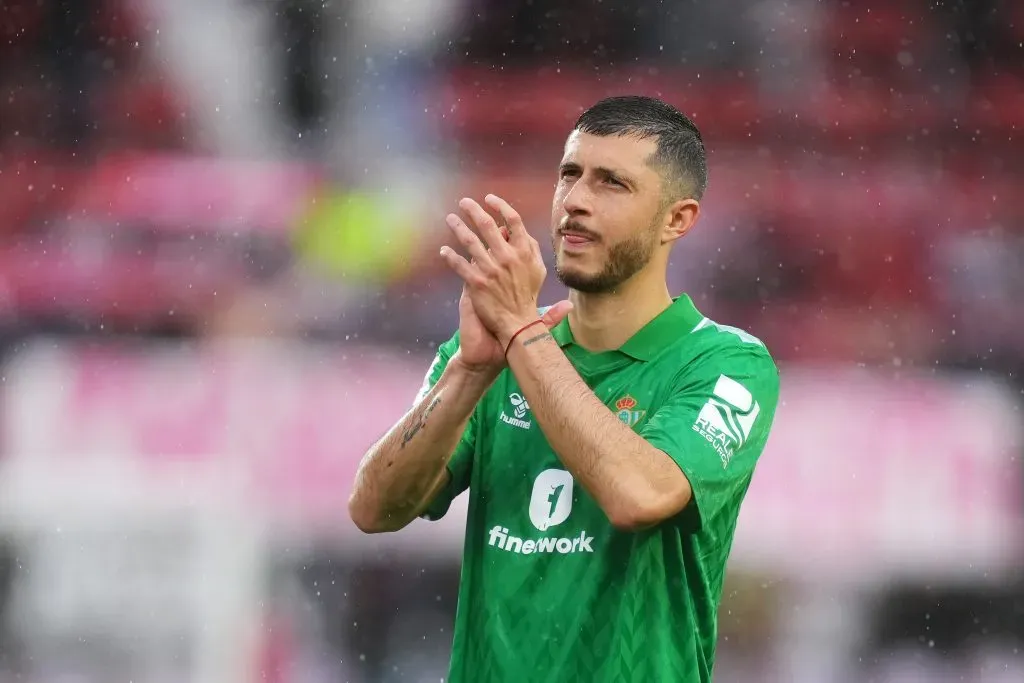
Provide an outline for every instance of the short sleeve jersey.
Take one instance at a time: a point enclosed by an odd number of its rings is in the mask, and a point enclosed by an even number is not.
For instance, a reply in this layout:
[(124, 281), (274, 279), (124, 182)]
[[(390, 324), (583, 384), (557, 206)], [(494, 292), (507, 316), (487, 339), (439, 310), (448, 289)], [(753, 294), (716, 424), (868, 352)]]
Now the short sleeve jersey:
[[(688, 296), (682, 296), (617, 350), (592, 354), (575, 343), (567, 319), (551, 332), (582, 378), (614, 415), (674, 461), (690, 482), (694, 497), (678, 515), (644, 531), (632, 532), (615, 529), (599, 506), (576, 482), (546, 440), (513, 374), (506, 369), (479, 403), (449, 463), (451, 480), (423, 516), (434, 520), (445, 514), (453, 498), (469, 488), (469, 505), (449, 682), (454, 683), (544, 682), (585, 681), (594, 683), (668, 681), (703, 683), (711, 679), (717, 636), (717, 613), (739, 510), (773, 421), (779, 394), (778, 369), (762, 342), (741, 330), (717, 324), (699, 313)], [(457, 335), (440, 347), (422, 390), (435, 383), (459, 345)]]

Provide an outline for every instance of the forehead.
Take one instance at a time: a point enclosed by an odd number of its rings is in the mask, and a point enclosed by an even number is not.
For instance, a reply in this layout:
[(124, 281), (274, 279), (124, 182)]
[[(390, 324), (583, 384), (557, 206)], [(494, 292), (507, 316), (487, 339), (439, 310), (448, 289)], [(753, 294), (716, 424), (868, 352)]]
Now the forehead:
[(573, 162), (584, 168), (591, 167), (603, 167), (628, 172), (638, 177), (646, 173), (655, 173), (646, 161), (657, 151), (657, 144), (653, 138), (642, 139), (631, 136), (598, 136), (573, 130), (566, 142), (563, 155), (563, 162)]

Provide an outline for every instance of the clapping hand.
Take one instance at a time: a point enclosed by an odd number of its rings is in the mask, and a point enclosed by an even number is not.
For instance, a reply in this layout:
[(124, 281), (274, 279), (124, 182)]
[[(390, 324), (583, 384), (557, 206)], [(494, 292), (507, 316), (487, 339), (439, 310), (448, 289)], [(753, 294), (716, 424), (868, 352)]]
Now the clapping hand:
[[(441, 248), (441, 255), (449, 266), (465, 282), (460, 306), (460, 328), (466, 336), (465, 342), (476, 341), (479, 331), (470, 324), (474, 317), (492, 338), (497, 355), (488, 358), (504, 361), (504, 349), (510, 338), (523, 326), (539, 319), (537, 299), (547, 273), (538, 242), (528, 233), (519, 214), (504, 200), (494, 195), (486, 195), (485, 204), (501, 216), (507, 227), (507, 232), (499, 227), (492, 215), (472, 199), (463, 199), (458, 203), (473, 229), (456, 213), (448, 214), (446, 222), (458, 242), (469, 255), (469, 259), (447, 246)], [(546, 312), (544, 322), (549, 328), (557, 324), (572, 309), (569, 301), (561, 301)], [(463, 352), (464, 362), (471, 362), (466, 348)]]

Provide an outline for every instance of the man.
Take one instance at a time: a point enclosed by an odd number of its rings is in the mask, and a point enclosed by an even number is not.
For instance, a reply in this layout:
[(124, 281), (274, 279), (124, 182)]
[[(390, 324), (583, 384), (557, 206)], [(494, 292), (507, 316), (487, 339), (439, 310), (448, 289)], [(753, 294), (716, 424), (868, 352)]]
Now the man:
[(419, 515), (433, 520), (444, 514), (454, 497), (469, 487), (469, 509), (450, 678), (453, 683), (542, 682), (709, 681), (714, 661), (718, 605), (738, 512), (774, 417), (778, 395), (778, 370), (762, 343), (744, 332), (709, 321), (685, 295), (672, 300), (665, 281), (670, 247), (696, 224), (706, 183), (706, 158), (700, 134), (689, 118), (657, 99), (622, 97), (603, 100), (581, 115), (565, 146), (554, 196), (551, 227), (558, 277), (570, 290), (570, 298), (538, 314), (537, 296), (546, 275), (539, 248), (512, 207), (491, 194), (484, 201), (505, 227), (472, 199), (459, 202), (466, 219), (450, 213), (446, 221), (467, 257), (446, 246), (441, 256), (464, 281), (458, 333), (440, 348), (413, 409), (367, 453), (359, 469), (349, 507), (354, 522), (366, 533), (399, 530)]

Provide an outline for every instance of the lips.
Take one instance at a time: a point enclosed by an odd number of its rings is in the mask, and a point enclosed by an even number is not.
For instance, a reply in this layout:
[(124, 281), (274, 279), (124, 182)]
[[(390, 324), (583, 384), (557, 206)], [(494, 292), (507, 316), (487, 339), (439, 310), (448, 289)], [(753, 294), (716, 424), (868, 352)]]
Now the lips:
[(567, 241), (576, 244), (581, 244), (587, 242), (594, 242), (598, 241), (597, 236), (576, 226), (568, 225), (559, 230), (559, 235)]

